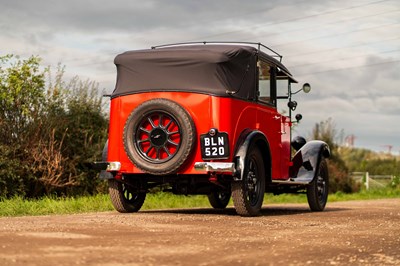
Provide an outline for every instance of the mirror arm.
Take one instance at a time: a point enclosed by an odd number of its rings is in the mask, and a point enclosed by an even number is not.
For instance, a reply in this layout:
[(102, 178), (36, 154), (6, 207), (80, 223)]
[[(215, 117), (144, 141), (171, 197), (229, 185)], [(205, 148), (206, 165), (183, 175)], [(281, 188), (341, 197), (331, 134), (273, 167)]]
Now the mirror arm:
[(291, 92), (292, 95), (296, 94), (304, 89), (302, 88), (294, 92)]

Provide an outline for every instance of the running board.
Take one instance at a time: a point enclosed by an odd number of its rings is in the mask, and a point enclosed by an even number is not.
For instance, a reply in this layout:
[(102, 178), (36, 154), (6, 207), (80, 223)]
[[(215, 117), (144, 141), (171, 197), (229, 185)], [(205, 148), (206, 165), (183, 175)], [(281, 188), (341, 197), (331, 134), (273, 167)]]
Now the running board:
[(290, 180), (272, 180), (272, 184), (287, 185), (307, 185), (310, 183), (308, 182), (302, 181), (298, 181), (292, 180), (288, 179)]

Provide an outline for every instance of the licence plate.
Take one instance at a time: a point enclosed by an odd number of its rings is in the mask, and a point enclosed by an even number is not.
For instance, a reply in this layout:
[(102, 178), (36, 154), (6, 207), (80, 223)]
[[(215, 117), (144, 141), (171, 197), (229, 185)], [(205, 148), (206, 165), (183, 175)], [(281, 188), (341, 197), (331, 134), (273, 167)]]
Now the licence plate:
[(200, 135), (201, 151), (202, 155), (202, 159), (206, 160), (209, 159), (225, 159), (229, 158), (230, 153), (229, 152), (229, 147), (228, 134), (223, 132), (218, 132), (213, 136), (212, 137), (209, 133)]

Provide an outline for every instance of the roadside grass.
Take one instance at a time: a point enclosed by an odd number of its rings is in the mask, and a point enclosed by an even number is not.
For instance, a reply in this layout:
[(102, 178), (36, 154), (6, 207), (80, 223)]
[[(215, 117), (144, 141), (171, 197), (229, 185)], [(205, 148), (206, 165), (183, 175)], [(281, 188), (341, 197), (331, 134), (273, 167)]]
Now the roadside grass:
[[(0, 199), (0, 217), (25, 216), (61, 214), (68, 214), (94, 212), (115, 211), (107, 194), (99, 194), (94, 196), (70, 197), (65, 198), (47, 197), (36, 200), (26, 200), (21, 197), (17, 197), (10, 199)], [(159, 193), (148, 194), (141, 210), (160, 209), (183, 208), (195, 208), (200, 207), (211, 208), (206, 196), (188, 196), (174, 195), (170, 193)], [(381, 189), (377, 190), (364, 190), (358, 193), (349, 194), (341, 193), (329, 194), (328, 203), (331, 202), (355, 200), (364, 200), (390, 198), (400, 198), (400, 189)], [(264, 204), (283, 203), (307, 203), (306, 195), (302, 194), (297, 195), (289, 194), (284, 194), (275, 196), (271, 194), (266, 194), (264, 200)], [(233, 206), (232, 199), (229, 206)]]

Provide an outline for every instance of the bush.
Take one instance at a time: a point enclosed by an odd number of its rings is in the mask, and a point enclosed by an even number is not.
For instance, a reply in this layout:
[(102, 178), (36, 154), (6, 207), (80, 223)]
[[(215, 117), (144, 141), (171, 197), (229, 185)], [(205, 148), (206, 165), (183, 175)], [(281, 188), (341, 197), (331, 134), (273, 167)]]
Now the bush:
[(351, 178), (347, 169), (342, 166), (335, 160), (328, 160), (329, 180), (330, 181), (329, 188), (329, 192), (332, 193), (341, 192), (348, 193), (352, 193), (360, 191), (361, 187), (362, 186), (358, 183), (357, 183)]
[(348, 168), (343, 160), (340, 155), (339, 150), (339, 145), (337, 144), (338, 134), (336, 130), (336, 126), (331, 118), (316, 124), (312, 132), (312, 138), (324, 141), (329, 145), (331, 152), (331, 156), (328, 161), (329, 178), (330, 184), (329, 183), (330, 188), (329, 189), (330, 193), (335, 193), (340, 191), (346, 193), (351, 193), (356, 192), (360, 190), (361, 186), (355, 182), (350, 176)]
[(400, 191), (400, 176), (394, 176), (394, 177), (392, 181), (389, 186), (389, 187), (395, 189), (399, 189)]
[[(61, 195), (92, 194), (97, 191), (100, 183), (96, 177), (97, 173), (89, 169), (87, 163), (101, 157), (102, 146), (106, 139), (107, 121), (104, 114), (104, 108), (97, 84), (90, 81), (82, 82), (76, 77), (68, 83), (63, 81), (64, 68), (59, 67), (54, 79), (51, 74), (50, 68), (44, 70), (40, 66), (40, 58), (34, 57), (24, 60), (11, 56), (0, 57), (0, 189), (0, 197), (10, 197), (14, 195), (21, 195), (29, 197), (38, 197), (51, 194)], [(49, 79), (46, 84), (46, 74)]]

